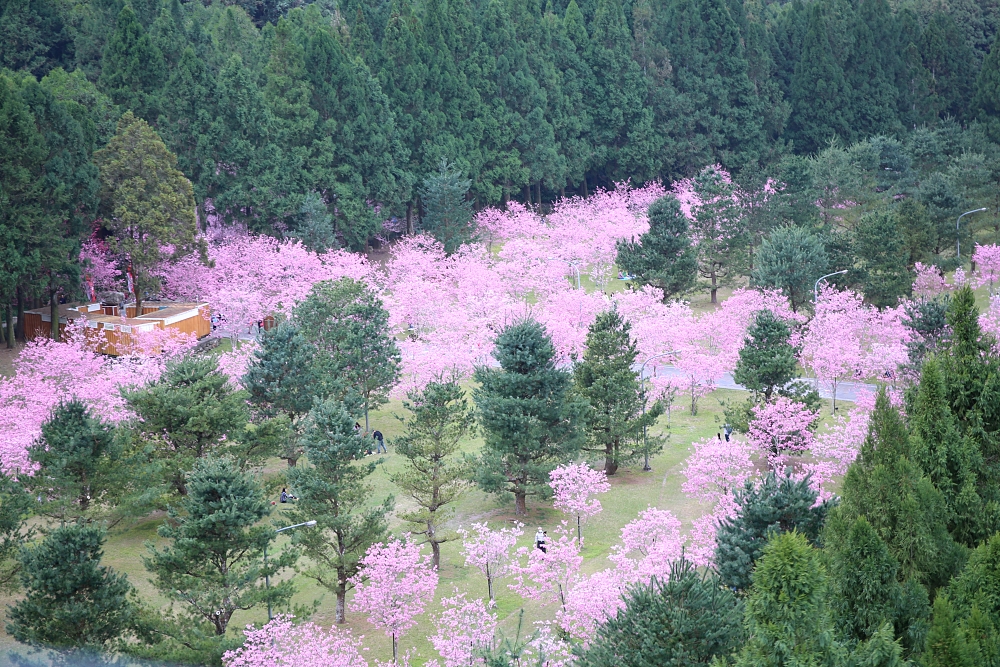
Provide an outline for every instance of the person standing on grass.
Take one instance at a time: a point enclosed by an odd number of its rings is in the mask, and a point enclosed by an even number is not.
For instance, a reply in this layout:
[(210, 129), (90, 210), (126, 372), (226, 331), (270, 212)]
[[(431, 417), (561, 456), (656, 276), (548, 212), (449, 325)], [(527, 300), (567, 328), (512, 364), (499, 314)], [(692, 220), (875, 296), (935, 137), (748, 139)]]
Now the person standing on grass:
[(377, 442), (376, 449), (376, 454), (381, 453), (387, 453), (387, 448), (384, 443), (383, 434), (379, 430), (375, 430), (372, 435), (373, 439)]
[(538, 526), (535, 536), (535, 547), (544, 553), (547, 553), (546, 544), (546, 535), (542, 528)]

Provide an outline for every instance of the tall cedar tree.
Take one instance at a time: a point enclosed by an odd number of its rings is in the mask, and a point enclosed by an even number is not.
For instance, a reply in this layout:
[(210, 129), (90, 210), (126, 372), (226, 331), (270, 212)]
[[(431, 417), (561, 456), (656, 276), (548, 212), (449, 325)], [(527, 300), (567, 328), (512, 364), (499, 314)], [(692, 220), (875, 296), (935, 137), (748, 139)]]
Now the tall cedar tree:
[[(163, 523), (156, 532), (168, 542), (160, 549), (147, 542), (148, 555), (143, 557), (145, 567), (153, 576), (152, 582), (162, 596), (181, 608), (179, 615), (165, 614), (157, 623), (157, 633), (168, 637), (182, 647), (197, 647), (204, 662), (217, 661), (226, 645), (226, 631), (234, 612), (262, 609), (266, 606), (287, 607), (295, 588), (291, 579), (277, 580), (276, 575), (295, 564), (297, 555), (293, 550), (273, 551), (265, 566), (262, 552), (278, 538), (273, 527), (262, 523), (272, 512), (265, 490), (250, 474), (241, 471), (233, 460), (224, 457), (199, 460), (186, 478), (187, 495), (168, 511), (169, 521)], [(266, 586), (265, 576), (273, 580)]]
[[(997, 627), (1000, 622), (1000, 580), (998, 576), (1000, 561), (1000, 536), (995, 535), (980, 545), (971, 553), (968, 563), (961, 573), (949, 584), (947, 591), (937, 597), (947, 597), (953, 613), (961, 623), (961, 628), (975, 648), (983, 652), (983, 660), (974, 664), (996, 664), (998, 643)], [(938, 607), (935, 603), (933, 631), (940, 628), (944, 619), (938, 616)], [(936, 664), (945, 664), (941, 660)], [(930, 636), (927, 644), (931, 644)]]
[(581, 667), (685, 667), (698, 664), (707, 664), (714, 659), (727, 657), (736, 651), (742, 643), (743, 606), (732, 592), (720, 584), (717, 578), (708, 572), (700, 573), (691, 562), (683, 558), (671, 563), (668, 576), (633, 586), (625, 595), (625, 606), (613, 617), (598, 626), (596, 634), (581, 653), (578, 663)]
[(21, 566), (18, 556), (22, 545), (31, 542), (35, 535), (35, 528), (28, 525), (28, 519), (34, 513), (38, 498), (29, 493), (20, 482), (5, 476), (0, 476), (0, 591), (12, 593), (18, 589), (19, 577)]
[(339, 248), (339, 244), (336, 238), (332, 216), (329, 212), (326, 204), (321, 196), (314, 191), (306, 195), (299, 210), (295, 227), (297, 232), (289, 234), (290, 237), (298, 238), (305, 247), (319, 254)]
[(900, 567), (900, 576), (903, 580), (914, 579), (934, 590), (948, 581), (961, 563), (963, 551), (947, 532), (948, 509), (944, 498), (913, 461), (909, 433), (898, 410), (890, 402), (884, 389), (879, 394), (870, 420), (869, 431), (857, 459), (848, 470), (844, 478), (840, 511), (846, 522), (863, 515), (887, 546)]
[(841, 663), (846, 652), (834, 637), (834, 628), (828, 604), (828, 578), (819, 552), (804, 535), (797, 532), (775, 533), (764, 549), (759, 565), (753, 573), (753, 586), (747, 598), (744, 625), (749, 640), (743, 647), (736, 660), (737, 667), (759, 667), (798, 664), (833, 666)]
[(116, 25), (106, 44), (101, 64), (100, 86), (111, 98), (113, 102), (141, 117), (156, 119), (157, 93), (168, 76), (163, 56), (143, 27), (130, 4), (126, 3), (118, 14)]
[(648, 209), (649, 231), (640, 236), (638, 240), (618, 240), (616, 264), (625, 272), (634, 276), (637, 283), (652, 286), (662, 290), (664, 303), (672, 297), (683, 293), (693, 286), (697, 276), (697, 257), (688, 234), (689, 224), (676, 197), (666, 196), (653, 202)]
[[(176, 158), (165, 146), (157, 134), (145, 121), (127, 112), (119, 121), (116, 133), (106, 147), (95, 153), (94, 158), (100, 169), (102, 191), (101, 195), (104, 227), (111, 233), (108, 242), (110, 250), (125, 257), (134, 275), (136, 307), (139, 313), (146, 293), (157, 293), (160, 286), (160, 278), (156, 271), (165, 260), (173, 261), (193, 253), (198, 253), (203, 261), (207, 262), (205, 241), (197, 235), (192, 184), (176, 167)], [(169, 255), (164, 252), (166, 246), (173, 249)]]
[(977, 79), (975, 97), (972, 104), (978, 119), (983, 125), (990, 139), (995, 142), (1000, 141), (1000, 36), (998, 36), (982, 66)]
[[(22, 245), (25, 256), (30, 257), (29, 267), (35, 275), (34, 285), (21, 285), (32, 296), (44, 296), (49, 303), (51, 315), (57, 315), (59, 298), (76, 294), (80, 284), (79, 254), (81, 241), (94, 208), (98, 189), (97, 170), (91, 160), (95, 131), (84, 107), (73, 101), (61, 102), (29, 76), (20, 82), (20, 96), (33, 117), (36, 130), (44, 142), (42, 186), (38, 193), (40, 198), (35, 207), (35, 216)], [(52, 327), (52, 337), (58, 338), (58, 327)]]
[(949, 529), (955, 540), (973, 548), (990, 535), (986, 531), (992, 525), (996, 525), (996, 518), (980, 497), (977, 488), (977, 471), (982, 469), (982, 455), (970, 438), (962, 436), (959, 432), (945, 394), (945, 387), (939, 363), (936, 358), (930, 358), (923, 365), (911, 413), (913, 459), (943, 496), (949, 511)]
[(787, 128), (786, 135), (799, 153), (810, 153), (822, 148), (835, 138), (847, 138), (851, 137), (850, 91), (841, 66), (831, 45), (828, 21), (824, 4), (816, 3), (809, 6), (808, 28), (802, 43), (801, 54), (795, 63), (789, 96), (792, 109)]
[(811, 298), (815, 281), (825, 273), (830, 263), (821, 237), (802, 227), (787, 226), (776, 229), (764, 240), (754, 258), (754, 266), (751, 272), (753, 283), (760, 287), (779, 289), (788, 299), (793, 312), (798, 312)]
[(841, 637), (852, 644), (866, 641), (877, 635), (886, 623), (894, 625), (894, 634), (912, 647), (912, 638), (921, 643), (930, 611), (925, 588), (914, 582), (907, 582), (905, 588), (898, 580), (899, 566), (886, 545), (864, 517), (857, 517), (852, 522), (843, 520), (839, 511), (834, 510), (828, 519), (824, 533), (825, 555), (830, 578), (830, 602)]
[(384, 540), (388, 534), (387, 518), (395, 505), (391, 495), (378, 505), (370, 504), (373, 488), (365, 479), (375, 471), (377, 461), (364, 462), (367, 447), (362, 435), (354, 429), (354, 419), (336, 399), (329, 399), (312, 409), (304, 432), (300, 440), (309, 463), (288, 470), (288, 483), (299, 498), (294, 505), (294, 510), (286, 513), (290, 523), (317, 520), (316, 528), (296, 533), (295, 537), (311, 564), (302, 572), (336, 594), (336, 623), (345, 623), (345, 601), (347, 591), (354, 586), (351, 579), (359, 570), (359, 561), (371, 544)]
[(907, 267), (908, 253), (903, 241), (896, 215), (891, 211), (881, 211), (865, 214), (861, 219), (855, 231), (854, 250), (866, 300), (880, 308), (895, 306), (900, 297), (910, 295), (912, 279)]
[(758, 486), (748, 479), (744, 488), (735, 492), (736, 515), (722, 522), (716, 533), (715, 567), (721, 582), (726, 586), (738, 591), (749, 590), (755, 565), (765, 550), (765, 546), (772, 535), (793, 531), (814, 543), (818, 540), (826, 517), (833, 504), (828, 500), (816, 504), (817, 492), (811, 487), (809, 478), (796, 481), (789, 476), (778, 478), (772, 470)]
[(404, 421), (406, 432), (394, 442), (397, 453), (406, 460), (401, 471), (390, 476), (391, 481), (413, 499), (418, 508), (401, 514), (401, 518), (415, 525), (413, 532), (424, 537), (431, 546), (434, 566), (440, 569), (440, 544), (457, 538), (455, 532), (444, 530), (444, 525), (454, 513), (452, 505), (468, 487), (473, 471), (470, 461), (464, 458), (460, 450), (460, 441), (474, 431), (474, 421), (464, 391), (456, 380), (429, 382), (422, 392), (409, 392), (403, 405), (412, 415)]
[(30, 460), (39, 467), (34, 476), (25, 479), (26, 486), (36, 492), (41, 501), (38, 512), (63, 523), (84, 518), (105, 518), (102, 511), (113, 511), (122, 498), (121, 492), (128, 482), (117, 473), (123, 466), (120, 461), (121, 447), (116, 441), (114, 428), (93, 415), (86, 404), (76, 399), (56, 406), (50, 417), (42, 426), (41, 435), (29, 452)]
[[(586, 414), (587, 438), (583, 450), (601, 453), (605, 458), (604, 470), (607, 475), (614, 475), (620, 466), (636, 460), (643, 453), (642, 432), (653, 425), (664, 410), (662, 403), (658, 400), (644, 412), (644, 400), (635, 368), (638, 356), (637, 341), (631, 336), (631, 325), (614, 309), (599, 314), (589, 328), (587, 338), (587, 347), (582, 361), (574, 366), (573, 375), (577, 391), (589, 404)], [(662, 448), (662, 441), (654, 438), (656, 445), (652, 454)]]
[(936, 597), (933, 608), (933, 619), (927, 635), (927, 644), (922, 663), (928, 667), (972, 667), (985, 664), (976, 642), (970, 642), (961, 623), (956, 619), (954, 607), (946, 594), (942, 594)]
[(786, 323), (778, 318), (769, 310), (762, 310), (757, 313), (753, 322), (748, 329), (733, 375), (734, 380), (756, 394), (761, 394), (765, 402), (770, 402), (775, 392), (782, 389), (797, 376), (797, 357), (798, 349), (790, 343), (791, 333)]
[(571, 374), (556, 368), (554, 360), (555, 350), (543, 327), (535, 321), (526, 320), (508, 326), (497, 337), (494, 355), (501, 368), (478, 367), (474, 377), (480, 386), (473, 393), (478, 421), (483, 430), (485, 442), (475, 481), (487, 492), (514, 494), (517, 515), (526, 514), (526, 496), (548, 494), (549, 471), (574, 458), (586, 435), (585, 428), (586, 402), (572, 395)]
[(100, 564), (103, 555), (104, 531), (99, 527), (71, 524), (52, 531), (40, 544), (33, 547), (23, 547), (18, 558), (21, 568), (19, 576), (26, 596), (8, 609), (7, 632), (20, 642), (42, 647), (54, 647), (58, 649), (103, 648), (130, 633), (137, 620), (137, 597), (126, 576)]
[(219, 372), (215, 357), (187, 357), (171, 363), (158, 382), (125, 394), (126, 401), (138, 417), (134, 430), (136, 435), (153, 446), (156, 458), (161, 465), (163, 482), (172, 491), (182, 496), (188, 493), (185, 477), (197, 461), (214, 453), (231, 452), (246, 435), (246, 426), (249, 420), (246, 391), (233, 389), (226, 374)]
[(279, 456), (287, 461), (289, 467), (294, 467), (302, 452), (296, 437), (301, 431), (301, 420), (313, 408), (315, 397), (320, 396), (321, 385), (318, 381), (314, 360), (315, 349), (304, 337), (293, 322), (285, 321), (260, 335), (256, 349), (241, 383), (249, 394), (249, 401), (255, 413), (255, 419), (266, 419), (284, 415), (289, 420), (291, 427), (288, 438), (281, 447)]
[(365, 416), (365, 433), (369, 433), (369, 408), (376, 408), (388, 401), (388, 393), (400, 378), (400, 353), (388, 325), (389, 316), (375, 292), (363, 282), (346, 277), (336, 281), (323, 281), (314, 285), (305, 300), (295, 311), (295, 319), (304, 335), (317, 350), (317, 369), (321, 376), (321, 384), (335, 383), (337, 387), (323, 388), (324, 395), (339, 394), (340, 399), (352, 394), (360, 400)]
[(472, 180), (462, 178), (462, 174), (453, 165), (442, 159), (437, 172), (430, 175), (424, 180), (420, 195), (424, 210), (422, 218), (422, 225), (433, 237), (441, 243), (446, 253), (452, 254), (463, 244), (471, 240), (474, 233), (472, 222), (473, 215), (472, 202), (467, 197)]

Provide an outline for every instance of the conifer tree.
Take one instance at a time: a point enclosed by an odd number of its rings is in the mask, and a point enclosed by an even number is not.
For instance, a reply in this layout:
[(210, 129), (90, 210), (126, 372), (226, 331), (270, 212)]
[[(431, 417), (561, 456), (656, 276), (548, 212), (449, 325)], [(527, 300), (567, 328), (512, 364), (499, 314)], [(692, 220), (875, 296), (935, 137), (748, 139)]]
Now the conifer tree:
[(637, 344), (631, 333), (631, 325), (614, 308), (598, 315), (588, 330), (587, 347), (583, 358), (573, 369), (574, 380), (578, 393), (590, 403), (587, 412), (587, 440), (583, 450), (597, 452), (605, 458), (604, 470), (607, 475), (614, 475), (620, 466), (635, 461), (642, 453), (657, 453), (663, 444), (654, 438), (654, 450), (645, 450), (641, 435), (664, 411), (660, 401), (655, 402), (643, 413), (643, 397), (635, 369), (638, 356)]
[(132, 111), (141, 118), (155, 118), (158, 91), (166, 79), (166, 68), (162, 53), (154, 44), (138, 19), (130, 4), (126, 3), (118, 15), (115, 29), (108, 39), (101, 62), (100, 86), (111, 98), (114, 103)]
[(42, 426), (40, 438), (29, 452), (30, 458), (39, 468), (35, 475), (26, 479), (26, 486), (37, 491), (38, 497), (44, 499), (38, 511), (63, 523), (80, 518), (93, 519), (95, 513), (111, 510), (121, 501), (123, 488), (128, 483), (117, 472), (125, 465), (120, 461), (121, 447), (115, 440), (114, 428), (93, 415), (85, 404), (75, 399), (56, 407), (49, 418)]
[(628, 274), (634, 275), (637, 282), (644, 285), (651, 285), (662, 290), (664, 302), (692, 287), (696, 279), (697, 257), (688, 234), (688, 221), (675, 197), (667, 196), (657, 200), (650, 205), (648, 215), (650, 229), (636, 240), (626, 241), (621, 239), (617, 244), (617, 265)]
[[(143, 565), (153, 576), (152, 582), (162, 596), (178, 605), (181, 611), (178, 616), (167, 615), (157, 621), (157, 632), (184, 648), (201, 652), (200, 662), (218, 661), (227, 646), (226, 632), (234, 613), (271, 606), (287, 608), (295, 587), (291, 579), (276, 580), (276, 575), (295, 564), (297, 554), (293, 551), (272, 552), (265, 565), (262, 552), (277, 539), (274, 527), (260, 523), (272, 513), (264, 488), (249, 474), (244, 472), (229, 458), (210, 458), (198, 461), (184, 481), (189, 494), (167, 512), (170, 519), (159, 526), (158, 535), (168, 541), (161, 549), (149, 543)], [(269, 586), (264, 577), (273, 578)]]
[(472, 205), (467, 196), (471, 183), (471, 179), (464, 179), (453, 165), (442, 159), (437, 172), (424, 179), (420, 195), (424, 210), (422, 218), (423, 227), (437, 240), (442, 244), (446, 253), (450, 254), (454, 252), (463, 244), (471, 240), (475, 231), (472, 225), (473, 212)]
[(961, 557), (962, 548), (954, 542), (947, 531), (948, 510), (943, 497), (912, 460), (912, 451), (909, 434), (898, 410), (892, 406), (885, 392), (880, 391), (870, 421), (869, 432), (858, 457), (845, 476), (841, 498), (842, 516), (846, 522), (861, 516), (865, 517), (899, 563), (901, 580), (913, 578), (933, 589), (950, 579)]
[(979, 121), (984, 124), (988, 136), (995, 142), (1000, 141), (1000, 45), (1000, 38), (999, 36), (992, 46), (988, 55), (984, 61), (976, 82), (975, 96), (972, 105)]
[(1000, 536), (993, 535), (972, 551), (965, 567), (950, 583), (947, 590), (948, 601), (959, 617), (963, 619), (969, 616), (974, 608), (987, 616), (994, 625), (1000, 620), (1000, 581), (998, 566), (1000, 562)]
[(857, 258), (861, 275), (866, 299), (875, 306), (882, 308), (896, 305), (901, 296), (909, 296), (912, 280), (906, 264), (908, 257), (908, 252), (904, 245), (895, 213), (890, 211), (866, 213), (857, 226), (854, 242), (854, 252)]
[(739, 359), (733, 372), (734, 381), (756, 394), (762, 394), (764, 402), (770, 402), (775, 392), (781, 390), (798, 375), (797, 366), (797, 357), (798, 349), (791, 344), (791, 332), (785, 323), (768, 310), (762, 310), (757, 313), (753, 322), (747, 330), (747, 334), (739, 353)]
[(974, 56), (955, 20), (950, 14), (938, 9), (931, 16), (921, 36), (920, 51), (924, 65), (929, 73), (929, 110), (934, 116), (941, 117), (948, 113), (957, 118), (964, 118), (969, 115), (968, 103), (975, 87)]
[(323, 281), (314, 285), (306, 299), (295, 311), (295, 320), (304, 336), (317, 350), (316, 362), (323, 396), (336, 396), (342, 401), (351, 394), (357, 398), (365, 418), (365, 434), (370, 433), (368, 411), (388, 402), (388, 393), (400, 378), (400, 352), (388, 328), (389, 314), (373, 290), (363, 282), (344, 277), (337, 281)]
[(913, 457), (944, 498), (950, 512), (949, 529), (956, 540), (972, 548), (990, 534), (989, 528), (995, 525), (997, 518), (986, 507), (979, 495), (977, 487), (977, 471), (982, 469), (982, 455), (971, 440), (960, 434), (947, 401), (944, 383), (938, 361), (932, 357), (923, 364), (912, 411), (911, 422), (913, 433)]
[(687, 560), (683, 558), (671, 563), (668, 575), (633, 587), (626, 593), (624, 609), (598, 626), (596, 634), (581, 653), (578, 663), (582, 667), (677, 667), (707, 663), (711, 660), (728, 656), (738, 648), (742, 635), (743, 606), (732, 592), (721, 586), (714, 575), (700, 572)]
[(322, 197), (317, 192), (311, 192), (305, 196), (298, 213), (295, 232), (288, 234), (293, 238), (299, 238), (303, 245), (317, 253), (322, 253), (337, 248), (339, 244), (336, 238), (333, 222), (333, 217), (329, 214), (327, 206)]
[(126, 637), (137, 624), (137, 600), (133, 589), (126, 576), (100, 564), (103, 556), (104, 531), (98, 527), (72, 524), (53, 530), (38, 546), (22, 548), (18, 558), (21, 566), (19, 577), (26, 596), (9, 609), (7, 631), (18, 641), (40, 647), (54, 647), (58, 649), (103, 649), (113, 641)]
[(795, 64), (789, 95), (791, 110), (786, 135), (798, 152), (806, 153), (816, 151), (829, 143), (834, 137), (851, 138), (850, 91), (844, 73), (833, 52), (830, 42), (827, 21), (822, 4), (816, 3), (810, 6), (808, 26), (801, 49), (801, 53)]
[(892, 20), (890, 7), (885, 0), (869, 0), (859, 4), (854, 13), (851, 29), (853, 40), (851, 51), (844, 68), (847, 87), (850, 92), (852, 129), (856, 137), (863, 138), (878, 135), (892, 135), (902, 129), (896, 117), (897, 93), (894, 80), (894, 67), (891, 60), (896, 54), (891, 47), (893, 35), (888, 25)]
[(802, 227), (787, 226), (776, 229), (763, 242), (754, 259), (754, 267), (752, 273), (753, 282), (758, 286), (779, 289), (788, 297), (793, 312), (797, 312), (808, 300), (816, 279), (824, 273), (830, 264), (822, 239)]
[(698, 238), (696, 246), (699, 275), (709, 281), (708, 288), (712, 304), (717, 303), (718, 288), (728, 284), (735, 278), (740, 252), (745, 250), (747, 240), (734, 185), (716, 166), (710, 166), (703, 169), (693, 180), (693, 190), (700, 203), (692, 211), (692, 235)]
[[(205, 241), (197, 237), (192, 184), (176, 167), (176, 158), (165, 146), (157, 134), (147, 123), (128, 111), (119, 122), (115, 137), (94, 156), (101, 172), (102, 206), (105, 215), (104, 225), (112, 234), (108, 241), (110, 249), (125, 256), (134, 275), (136, 312), (141, 313), (141, 306), (147, 292), (157, 292), (161, 282), (156, 270), (163, 261), (198, 253), (203, 261), (207, 261)], [(164, 251), (164, 246), (174, 249), (169, 256)]]
[(734, 662), (739, 667), (763, 667), (767, 665), (811, 664), (832, 666), (842, 663), (845, 651), (833, 636), (833, 625), (827, 601), (828, 578), (819, 553), (802, 534), (795, 532), (775, 533), (764, 549), (759, 565), (753, 573), (753, 585), (747, 597), (744, 627), (749, 639)]
[(139, 418), (134, 430), (138, 436), (156, 448), (156, 458), (161, 462), (163, 481), (173, 491), (183, 496), (189, 492), (184, 478), (198, 460), (222, 451), (230, 451), (244, 437), (249, 416), (246, 404), (246, 392), (232, 388), (227, 376), (219, 371), (216, 358), (187, 356), (169, 365), (158, 383), (126, 393), (126, 401)]
[(401, 518), (416, 525), (413, 533), (423, 535), (431, 547), (434, 566), (440, 570), (440, 544), (457, 538), (454, 532), (445, 530), (444, 526), (455, 511), (451, 506), (467, 488), (473, 471), (469, 461), (463, 458), (460, 451), (460, 441), (474, 431), (474, 421), (464, 392), (456, 380), (430, 382), (421, 392), (410, 392), (404, 406), (413, 415), (404, 422), (406, 426), (406, 433), (395, 440), (396, 451), (406, 460), (403, 470), (390, 476), (391, 481), (408, 494), (417, 504), (417, 509), (402, 514)]
[(927, 636), (927, 646), (923, 662), (928, 667), (970, 667), (983, 664), (976, 644), (969, 642), (955, 616), (954, 608), (945, 593), (935, 598), (932, 623)]
[(385, 539), (388, 533), (387, 518), (395, 505), (392, 496), (375, 505), (369, 502), (373, 489), (366, 479), (376, 469), (377, 461), (364, 461), (366, 448), (363, 436), (354, 429), (354, 420), (336, 399), (328, 399), (311, 410), (301, 442), (309, 464), (289, 469), (288, 482), (299, 498), (287, 514), (290, 522), (317, 521), (316, 528), (295, 535), (310, 563), (302, 572), (336, 595), (336, 623), (344, 623), (346, 593), (353, 585), (351, 579), (358, 572), (359, 562), (370, 545)]
[(501, 368), (478, 367), (474, 376), (480, 386), (473, 392), (478, 422), (482, 428), (485, 442), (475, 481), (487, 492), (514, 494), (517, 515), (526, 514), (526, 496), (548, 493), (548, 473), (557, 466), (572, 459), (578, 451), (584, 437), (585, 402), (571, 395), (571, 375), (555, 367), (554, 359), (555, 351), (549, 337), (537, 322), (527, 320), (507, 326), (497, 338), (494, 354)]
[(749, 590), (756, 562), (765, 551), (765, 546), (772, 535), (793, 531), (811, 542), (817, 541), (832, 503), (828, 500), (816, 505), (817, 492), (811, 488), (808, 479), (794, 481), (789, 475), (778, 479), (772, 470), (758, 487), (749, 479), (743, 489), (736, 491), (735, 499), (738, 509), (735, 516), (722, 522), (717, 531), (717, 545), (715, 553), (715, 567), (723, 584), (738, 591)]
[(917, 261), (926, 262), (930, 261), (933, 251), (938, 245), (937, 231), (927, 212), (926, 208), (919, 200), (912, 198), (907, 198), (900, 202), (896, 210), (899, 228), (903, 238), (908, 255), (907, 266), (912, 267)]

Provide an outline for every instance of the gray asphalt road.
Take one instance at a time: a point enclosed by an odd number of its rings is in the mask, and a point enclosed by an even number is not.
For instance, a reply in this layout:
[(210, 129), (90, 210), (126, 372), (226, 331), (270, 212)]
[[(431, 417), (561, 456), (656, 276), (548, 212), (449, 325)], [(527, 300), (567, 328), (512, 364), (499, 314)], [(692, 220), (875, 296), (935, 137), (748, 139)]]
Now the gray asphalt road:
[[(837, 391), (837, 401), (853, 402), (859, 390), (863, 388), (873, 392), (877, 389), (875, 385), (851, 381), (843, 381), (838, 384)], [(742, 386), (736, 383), (730, 373), (726, 373), (715, 385), (719, 388), (741, 390), (746, 390)], [(674, 377), (682, 375), (681, 371), (671, 366), (657, 366), (658, 374)], [(832, 398), (832, 392), (821, 383), (819, 390), (822, 398)]]

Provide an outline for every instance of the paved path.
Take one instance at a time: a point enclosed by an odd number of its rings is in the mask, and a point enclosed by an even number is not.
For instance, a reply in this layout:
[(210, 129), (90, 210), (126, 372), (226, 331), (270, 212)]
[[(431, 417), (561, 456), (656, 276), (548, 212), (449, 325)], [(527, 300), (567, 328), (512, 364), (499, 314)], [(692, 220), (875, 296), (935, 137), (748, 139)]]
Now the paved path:
[[(873, 392), (877, 390), (876, 385), (851, 381), (841, 381), (837, 387), (837, 401), (854, 402), (860, 388)], [(716, 387), (725, 389), (744, 390), (746, 389), (735, 382), (731, 373), (726, 372), (716, 383)], [(676, 377), (683, 375), (681, 371), (671, 366), (657, 366), (657, 374)], [(832, 392), (826, 387), (821, 384), (819, 389), (821, 398), (832, 398)], [(810, 378), (803, 378), (810, 381)]]

